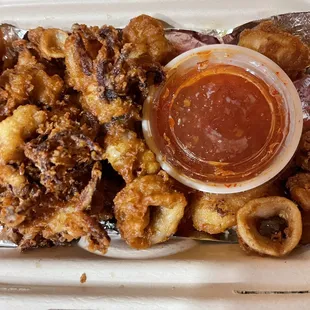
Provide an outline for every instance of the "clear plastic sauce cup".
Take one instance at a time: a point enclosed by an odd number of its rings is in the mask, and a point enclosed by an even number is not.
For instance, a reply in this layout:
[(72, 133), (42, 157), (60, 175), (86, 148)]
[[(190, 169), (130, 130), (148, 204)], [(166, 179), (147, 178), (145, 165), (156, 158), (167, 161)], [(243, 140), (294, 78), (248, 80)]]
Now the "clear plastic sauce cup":
[(292, 82), (282, 69), (272, 61), (261, 54), (246, 48), (225, 44), (204, 46), (187, 52), (173, 59), (166, 67), (167, 79), (161, 85), (152, 87), (144, 106), (142, 127), (146, 141), (164, 170), (181, 183), (198, 190), (215, 193), (232, 193), (244, 191), (259, 186), (276, 176), (287, 164), (295, 153), (302, 131), (302, 111), (299, 96)]

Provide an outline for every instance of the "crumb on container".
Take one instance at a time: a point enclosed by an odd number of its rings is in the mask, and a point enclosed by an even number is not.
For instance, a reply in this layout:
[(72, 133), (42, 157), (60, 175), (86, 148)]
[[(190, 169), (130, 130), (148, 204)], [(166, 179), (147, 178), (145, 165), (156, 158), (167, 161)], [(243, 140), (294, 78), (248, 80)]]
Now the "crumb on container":
[(86, 273), (83, 273), (80, 277), (80, 283), (83, 284), (87, 281), (87, 278)]

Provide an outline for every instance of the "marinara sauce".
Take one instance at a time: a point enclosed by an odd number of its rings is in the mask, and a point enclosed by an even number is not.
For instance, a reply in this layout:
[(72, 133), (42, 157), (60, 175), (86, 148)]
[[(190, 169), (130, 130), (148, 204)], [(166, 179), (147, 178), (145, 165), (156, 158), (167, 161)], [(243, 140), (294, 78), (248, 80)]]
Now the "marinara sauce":
[(215, 64), (207, 67), (202, 63), (181, 74), (173, 70), (169, 74), (167, 80), (157, 93), (152, 105), (151, 120), (153, 138), (166, 162), (171, 165), (181, 173), (185, 173), (189, 177), (208, 182), (240, 182), (251, 178), (262, 172), (278, 152), (287, 133), (285, 119), (285, 112), (282, 106), (282, 100), (276, 90), (268, 86), (263, 80), (242, 68), (226, 64)]

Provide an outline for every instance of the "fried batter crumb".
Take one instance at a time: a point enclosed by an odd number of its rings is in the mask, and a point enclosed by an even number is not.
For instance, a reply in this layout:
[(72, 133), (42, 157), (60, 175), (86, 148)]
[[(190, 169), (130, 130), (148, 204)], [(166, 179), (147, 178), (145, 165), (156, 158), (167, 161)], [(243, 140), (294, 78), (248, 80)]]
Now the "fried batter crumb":
[(87, 277), (86, 273), (83, 273), (80, 277), (80, 283), (83, 284), (87, 281)]

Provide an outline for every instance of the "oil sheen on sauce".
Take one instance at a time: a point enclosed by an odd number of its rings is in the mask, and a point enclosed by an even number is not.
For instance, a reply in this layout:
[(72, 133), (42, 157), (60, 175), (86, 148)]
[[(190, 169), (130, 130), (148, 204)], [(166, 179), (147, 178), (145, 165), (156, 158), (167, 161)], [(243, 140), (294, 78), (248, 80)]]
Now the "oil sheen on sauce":
[(167, 80), (155, 98), (151, 114), (154, 139), (166, 161), (181, 173), (193, 178), (208, 182), (237, 182), (252, 178), (263, 171), (280, 149), (287, 133), (286, 130), (287, 126), (281, 96), (261, 79), (241, 68), (232, 65), (216, 64), (200, 71), (199, 66), (182, 74), (175, 72), (169, 73)]

